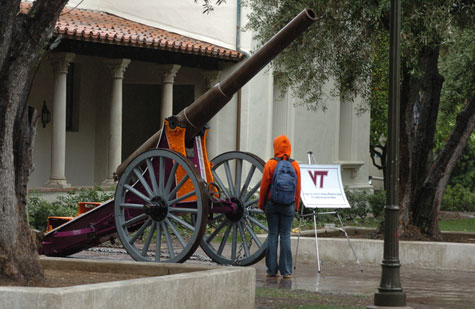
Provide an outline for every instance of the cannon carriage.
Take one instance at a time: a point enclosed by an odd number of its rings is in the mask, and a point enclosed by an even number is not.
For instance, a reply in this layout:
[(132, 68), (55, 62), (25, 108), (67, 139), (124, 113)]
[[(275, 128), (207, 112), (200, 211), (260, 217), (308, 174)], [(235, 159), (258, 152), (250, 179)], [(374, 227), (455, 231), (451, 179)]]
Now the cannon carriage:
[(268, 230), (263, 212), (258, 209), (258, 191), (265, 162), (254, 154), (236, 151), (226, 152), (209, 161), (207, 154), (206, 140), (208, 132), (206, 124), (231, 98), (234, 94), (298, 36), (315, 20), (314, 12), (306, 8), (227, 78), (219, 83), (178, 114), (163, 120), (163, 128), (151, 137), (117, 168), (118, 181), (114, 199), (104, 203), (47, 232), (39, 252), (51, 256), (66, 256), (118, 237), (131, 257), (138, 261), (167, 262), (185, 262), (199, 246), (216, 263), (229, 265), (250, 265), (257, 262), (265, 255), (266, 241), (259, 239), (258, 234), (266, 234)]

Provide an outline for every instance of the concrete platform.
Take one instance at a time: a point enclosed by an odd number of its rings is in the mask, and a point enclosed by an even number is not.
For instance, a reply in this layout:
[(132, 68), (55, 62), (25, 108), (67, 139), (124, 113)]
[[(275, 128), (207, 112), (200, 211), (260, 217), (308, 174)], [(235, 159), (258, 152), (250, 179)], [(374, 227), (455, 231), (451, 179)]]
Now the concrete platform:
[(43, 268), (65, 269), (100, 272), (118, 272), (151, 276), (144, 278), (59, 288), (0, 287), (0, 308), (129, 308), (254, 308), (255, 300), (255, 293), (256, 273), (254, 268), (224, 267), (190, 264), (163, 264), (102, 260), (86, 260), (62, 258), (41, 258)]

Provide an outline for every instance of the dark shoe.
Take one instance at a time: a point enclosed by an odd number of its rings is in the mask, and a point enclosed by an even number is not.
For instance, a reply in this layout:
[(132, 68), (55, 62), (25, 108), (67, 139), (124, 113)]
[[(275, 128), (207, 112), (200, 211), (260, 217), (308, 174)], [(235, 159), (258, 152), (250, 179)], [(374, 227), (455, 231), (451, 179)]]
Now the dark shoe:
[(268, 274), (265, 276), (271, 278), (279, 277), (279, 275), (277, 274), (272, 275)]

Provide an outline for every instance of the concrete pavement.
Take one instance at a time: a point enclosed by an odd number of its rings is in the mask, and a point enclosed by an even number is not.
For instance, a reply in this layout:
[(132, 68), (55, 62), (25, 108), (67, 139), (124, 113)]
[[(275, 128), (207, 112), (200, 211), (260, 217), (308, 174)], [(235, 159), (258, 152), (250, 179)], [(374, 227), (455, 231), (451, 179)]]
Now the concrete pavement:
[[(366, 295), (372, 297), (377, 290), (381, 277), (381, 267), (363, 265), (364, 272), (361, 272), (356, 264), (345, 264), (325, 263), (321, 264), (321, 272), (317, 273), (317, 263), (298, 263), (291, 279), (275, 278), (267, 278), (265, 263), (261, 261), (253, 266), (256, 270), (256, 287), (291, 289), (299, 289), (323, 293), (338, 294)], [(401, 284), (407, 298), (407, 305), (413, 308), (475, 308), (475, 271), (464, 271), (430, 270), (419, 268), (402, 267), (400, 268)]]
[[(363, 269), (362, 273), (356, 263), (346, 239), (331, 239), (319, 238), (319, 247), (321, 262), (321, 272), (318, 274), (315, 253), (315, 241), (313, 237), (308, 237), (306, 246), (304, 239), (299, 245), (297, 266), (291, 279), (275, 278), (267, 278), (264, 260), (252, 266), (256, 271), (256, 286), (286, 289), (298, 289), (318, 292), (322, 293), (364, 295), (373, 297), (380, 283), (381, 275), (382, 246), (376, 245), (377, 241), (369, 241), (372, 246), (350, 239)], [(405, 249), (405, 242), (400, 242), (400, 250), (401, 266), (400, 271), (402, 287), (407, 297), (407, 304), (413, 308), (475, 308), (475, 270), (472, 266), (475, 255), (475, 244), (446, 245), (442, 243), (412, 242), (408, 245), (410, 249)], [(73, 256), (79, 258), (84, 258), (124, 260), (132, 260), (127, 254), (117, 254), (99, 255), (93, 251), (83, 251)], [(214, 265), (211, 261), (191, 260), (184, 264), (191, 264), (196, 263)], [(295, 254), (296, 239), (292, 238), (293, 254)], [(199, 248), (196, 255), (206, 258)], [(413, 262), (427, 259), (423, 264)], [(456, 258), (450, 261), (447, 256)]]

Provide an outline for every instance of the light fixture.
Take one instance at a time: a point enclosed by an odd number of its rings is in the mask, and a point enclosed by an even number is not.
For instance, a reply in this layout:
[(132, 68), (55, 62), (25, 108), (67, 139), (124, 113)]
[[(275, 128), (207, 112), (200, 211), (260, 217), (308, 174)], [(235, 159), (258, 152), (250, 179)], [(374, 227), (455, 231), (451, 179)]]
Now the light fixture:
[(49, 111), (46, 105), (46, 101), (44, 101), (42, 109), (41, 117), (41, 121), (43, 125), (43, 128), (45, 128), (46, 124), (48, 124), (50, 121), (51, 116)]

